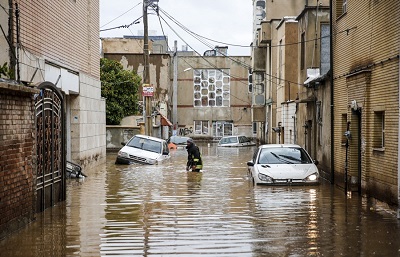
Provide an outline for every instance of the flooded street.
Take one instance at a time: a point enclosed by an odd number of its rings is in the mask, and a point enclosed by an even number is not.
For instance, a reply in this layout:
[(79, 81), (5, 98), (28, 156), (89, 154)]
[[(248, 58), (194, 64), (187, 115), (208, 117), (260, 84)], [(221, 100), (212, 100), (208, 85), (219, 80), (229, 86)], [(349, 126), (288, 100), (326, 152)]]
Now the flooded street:
[(255, 148), (219, 148), (215, 146), (199, 145), (203, 156), (204, 168), (203, 173), (185, 172), (187, 151), (179, 149), (171, 153), (171, 159), (160, 165), (151, 166), (135, 165), (114, 165), (116, 153), (108, 153), (106, 166), (84, 172), (89, 176), (84, 180), (68, 179), (67, 201), (38, 215), (37, 220), (22, 230), (0, 242), (0, 256), (179, 256), (366, 256), (400, 256), (400, 223), (394, 212), (381, 207), (373, 202), (360, 198), (354, 193), (350, 199), (345, 197), (344, 192), (326, 182), (318, 186), (301, 187), (281, 187), (253, 186), (248, 178), (246, 162), (250, 160)]

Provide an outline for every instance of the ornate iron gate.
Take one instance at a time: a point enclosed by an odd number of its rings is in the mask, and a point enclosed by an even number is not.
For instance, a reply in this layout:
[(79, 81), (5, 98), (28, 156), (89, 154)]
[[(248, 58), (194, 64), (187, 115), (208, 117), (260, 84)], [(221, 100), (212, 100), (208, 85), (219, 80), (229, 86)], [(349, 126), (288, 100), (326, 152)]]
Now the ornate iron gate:
[(64, 201), (66, 196), (65, 183), (64, 141), (63, 136), (64, 120), (63, 99), (61, 94), (51, 82), (44, 82), (37, 87), (42, 91), (36, 97), (35, 102), (35, 106), (37, 138), (37, 186), (36, 184), (37, 198), (36, 211), (40, 212), (47, 208), (52, 206), (61, 201)]

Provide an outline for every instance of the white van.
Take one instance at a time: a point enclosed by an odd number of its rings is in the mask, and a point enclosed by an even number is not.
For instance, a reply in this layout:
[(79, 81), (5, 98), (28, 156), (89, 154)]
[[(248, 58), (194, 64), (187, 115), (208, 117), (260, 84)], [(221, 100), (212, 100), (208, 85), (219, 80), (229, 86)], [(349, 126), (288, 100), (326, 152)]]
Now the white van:
[(123, 146), (119, 152), (115, 164), (128, 164), (135, 163), (150, 164), (152, 165), (162, 161), (170, 158), (170, 153), (166, 141), (162, 139), (154, 137), (143, 135), (135, 135)]

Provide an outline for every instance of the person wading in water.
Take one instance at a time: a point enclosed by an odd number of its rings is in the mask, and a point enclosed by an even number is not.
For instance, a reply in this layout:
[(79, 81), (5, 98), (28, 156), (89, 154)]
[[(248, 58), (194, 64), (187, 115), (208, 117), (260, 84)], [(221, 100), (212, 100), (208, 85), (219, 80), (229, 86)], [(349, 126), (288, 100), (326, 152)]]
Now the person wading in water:
[(187, 172), (188, 171), (190, 170), (194, 172), (201, 172), (199, 171), (203, 168), (201, 154), (199, 149), (194, 143), (193, 139), (189, 138), (187, 141), (187, 145), (186, 147), (188, 154), (188, 159), (186, 167)]

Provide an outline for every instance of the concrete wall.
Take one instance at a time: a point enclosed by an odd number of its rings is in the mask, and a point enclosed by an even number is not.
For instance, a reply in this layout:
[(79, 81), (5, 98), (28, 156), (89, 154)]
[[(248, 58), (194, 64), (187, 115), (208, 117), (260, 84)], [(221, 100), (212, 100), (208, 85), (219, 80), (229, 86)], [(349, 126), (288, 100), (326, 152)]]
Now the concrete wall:
[(107, 150), (116, 151), (117, 151), (122, 148), (122, 147), (121, 143), (125, 143), (136, 134), (142, 134), (141, 129), (140, 127), (136, 126), (114, 126), (108, 125), (106, 131), (107, 136), (106, 137), (107, 146)]
[(13, 231), (17, 230), (30, 222), (34, 219), (36, 198), (35, 196), (36, 190), (36, 148), (35, 139), (36, 129), (34, 121), (34, 104), (33, 95), (40, 91), (21, 86), (11, 85), (0, 82), (0, 187), (0, 239)]
[(69, 120), (70, 120), (71, 146), (71, 159), (75, 162), (85, 167), (94, 166), (105, 161), (106, 151), (106, 125), (105, 102), (101, 97), (101, 82), (85, 74), (80, 74), (80, 94), (74, 97), (71, 97), (70, 108), (71, 110)]
[[(0, 63), (1, 67), (6, 61), (9, 65), (9, 47), (7, 43), (7, 38), (2, 35), (1, 37), (0, 35), (0, 46), (2, 46), (0, 49)], [(8, 20), (8, 16), (6, 12), (1, 7), (0, 9), (0, 23), (2, 27), (2, 28), (7, 34), (8, 36), (8, 27), (9, 29)], [(6, 8), (8, 8), (9, 4), (9, 0), (0, 0), (0, 5)]]

